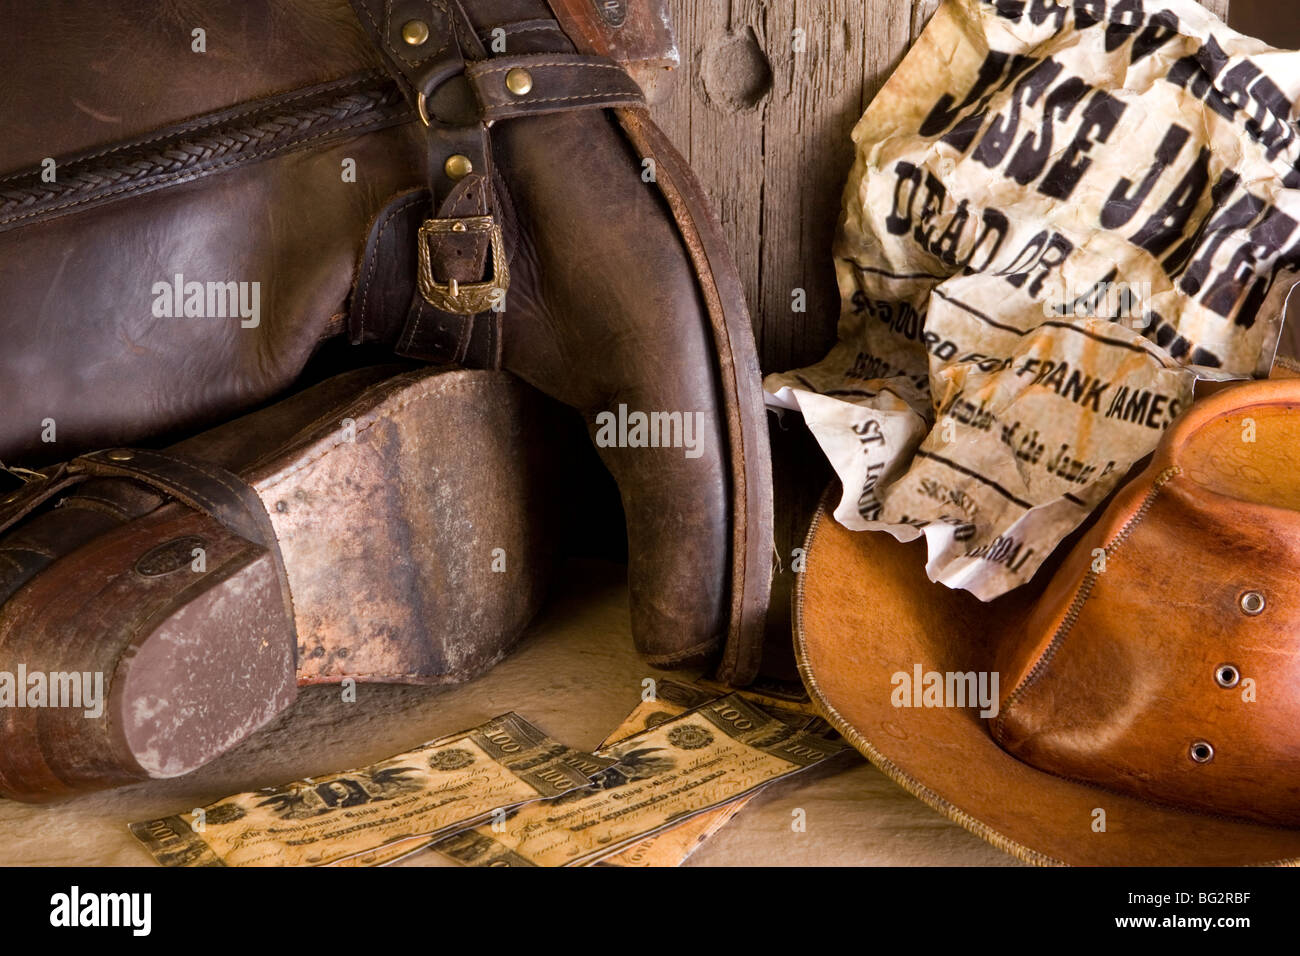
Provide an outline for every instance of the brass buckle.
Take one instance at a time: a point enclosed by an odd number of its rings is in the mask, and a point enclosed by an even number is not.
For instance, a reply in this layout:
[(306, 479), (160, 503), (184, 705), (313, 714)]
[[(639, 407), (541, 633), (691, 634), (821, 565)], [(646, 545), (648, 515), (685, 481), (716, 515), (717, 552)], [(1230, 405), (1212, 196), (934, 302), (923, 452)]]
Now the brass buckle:
[[(475, 315), (489, 310), (501, 300), (509, 286), (510, 278), (501, 228), (490, 215), (452, 219), (429, 219), (421, 226), (418, 236), (418, 278), (421, 294), (430, 305), (444, 312), (463, 315)], [(465, 284), (452, 280), (447, 283), (440, 283), (433, 278), (430, 257), (430, 239), (447, 234), (486, 234), (490, 236), (490, 246), (493, 263), (493, 275), (489, 281)]]
[(48, 481), (52, 475), (46, 471), (38, 471), (17, 466), (7, 466), (0, 460), (0, 472), (12, 475), (23, 483), (19, 487), (4, 491), (0, 490), (0, 510), (15, 503), (24, 496), (29, 488), (37, 483)]

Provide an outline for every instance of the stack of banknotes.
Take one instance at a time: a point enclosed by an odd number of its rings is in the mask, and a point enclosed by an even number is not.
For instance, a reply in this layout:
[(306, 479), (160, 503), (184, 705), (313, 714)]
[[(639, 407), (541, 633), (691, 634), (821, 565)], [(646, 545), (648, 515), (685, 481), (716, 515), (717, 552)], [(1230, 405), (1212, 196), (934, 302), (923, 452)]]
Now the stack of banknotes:
[(584, 752), (557, 742), (519, 715), (510, 712), (471, 729), (445, 736), (368, 767), (232, 796), (191, 812), (131, 825), (131, 831), (160, 863), (170, 866), (384, 866), (418, 853), (437, 852), (466, 866), (677, 866), (737, 814), (762, 788), (851, 751), (804, 701), (666, 680), (646, 683), (640, 704), (595, 752)]

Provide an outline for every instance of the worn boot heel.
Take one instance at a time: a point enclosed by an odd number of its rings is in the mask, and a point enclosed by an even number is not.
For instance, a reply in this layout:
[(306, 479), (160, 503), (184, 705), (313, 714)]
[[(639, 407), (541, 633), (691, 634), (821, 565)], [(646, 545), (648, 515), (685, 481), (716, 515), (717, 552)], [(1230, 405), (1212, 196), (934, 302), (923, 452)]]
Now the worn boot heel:
[(0, 794), (28, 801), (191, 772), (239, 743), (289, 706), (299, 685), (343, 681), (447, 683), (469, 679), (503, 658), (541, 602), (549, 566), (544, 519), (549, 488), (537, 452), (545, 425), (536, 395), (504, 373), (419, 371), (378, 382), (340, 402), (333, 382), (163, 452), (120, 449), (84, 456), (24, 488), (20, 499), (0, 509), (0, 528), (28, 517), (0, 542), (0, 558), (30, 554), (44, 524), (64, 526), (70, 509), (117, 514), (118, 524), (29, 572), (0, 609), (0, 672), (45, 680), (47, 692), (39, 702), (22, 686), (23, 705), (0, 708)]

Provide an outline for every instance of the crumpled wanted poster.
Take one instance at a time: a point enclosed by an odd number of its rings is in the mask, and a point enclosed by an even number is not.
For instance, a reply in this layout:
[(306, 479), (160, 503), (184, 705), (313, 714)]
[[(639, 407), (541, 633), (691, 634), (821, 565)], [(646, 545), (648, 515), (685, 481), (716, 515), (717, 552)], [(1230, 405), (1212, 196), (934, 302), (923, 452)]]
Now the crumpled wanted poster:
[(1196, 378), (1222, 380), (1268, 375), (1288, 297), (1300, 267), (1300, 130), (1291, 119), (1300, 95), (1300, 53), (1278, 51), (1234, 32), (1192, 0), (947, 0), (853, 131), (857, 150), (834, 252), (842, 303), (838, 344), (821, 364), (767, 378), (770, 405), (800, 410), (843, 482), (836, 518), (851, 529), (888, 531), (902, 541), (926, 536), (930, 578), (989, 600), (1029, 580), (1051, 551), (1099, 505), (1189, 403)]

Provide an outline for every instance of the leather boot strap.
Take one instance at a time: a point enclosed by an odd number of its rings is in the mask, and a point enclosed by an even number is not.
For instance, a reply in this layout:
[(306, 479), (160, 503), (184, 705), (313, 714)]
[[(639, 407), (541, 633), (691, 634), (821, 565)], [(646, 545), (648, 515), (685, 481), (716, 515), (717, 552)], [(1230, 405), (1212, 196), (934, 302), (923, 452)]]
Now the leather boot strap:
[(278, 549), (274, 530), (258, 495), (243, 479), (221, 467), (172, 452), (137, 449), (113, 449), (91, 453), (46, 470), (0, 501), (0, 535), (8, 530), (49, 500), (94, 477), (123, 478), (134, 480), (211, 517), (233, 533), (269, 550)]
[[(227, 529), (270, 553), (277, 571), (288, 620), (294, 620), (288, 581), (274, 528), (259, 496), (242, 478), (219, 466), (173, 452), (138, 449), (113, 449), (91, 453), (45, 471), (42, 477), (33, 479), (0, 502), (0, 535), (52, 498), (92, 478), (116, 478), (133, 480), (210, 517)], [(42, 565), (30, 567), (28, 577), (43, 569)], [(0, 604), (12, 595), (0, 593)]]
[[(416, 105), (427, 132), (429, 187), (434, 212), (416, 236), (418, 291), (409, 306), (394, 348), (400, 355), (432, 362), (498, 368), (501, 354), (501, 322), (509, 286), (510, 237), (504, 233), (495, 184), (489, 129), (495, 122), (572, 110), (646, 106), (643, 92), (618, 63), (603, 57), (578, 54), (543, 0), (477, 0), (469, 6), (458, 0), (351, 0), (361, 22), (408, 98)], [(361, 342), (374, 333), (375, 272), (394, 271), (366, 263), (350, 315), (353, 341)], [(367, 257), (384, 249), (386, 216), (375, 223), (367, 244)]]
[(273, 551), (278, 549), (277, 540), (269, 518), (258, 495), (243, 479), (221, 467), (172, 452), (137, 449), (116, 449), (97, 452), (76, 458), (68, 467), (71, 472), (89, 477), (126, 478), (140, 482), (214, 519), (227, 529), (253, 543)]

